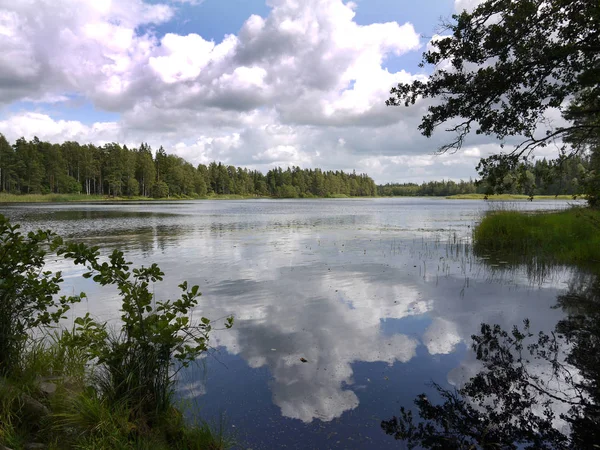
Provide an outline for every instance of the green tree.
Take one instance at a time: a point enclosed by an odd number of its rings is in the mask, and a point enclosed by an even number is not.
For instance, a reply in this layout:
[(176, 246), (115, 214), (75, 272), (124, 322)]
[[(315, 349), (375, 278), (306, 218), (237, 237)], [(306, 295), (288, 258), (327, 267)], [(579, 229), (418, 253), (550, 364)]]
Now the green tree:
[(152, 184), (150, 192), (151, 192), (151, 196), (154, 198), (165, 198), (169, 196), (169, 187), (165, 182), (161, 181), (157, 181)]
[[(447, 131), (455, 133), (454, 139), (441, 147), (440, 151), (460, 148), (470, 132), (494, 136), (502, 143), (512, 135), (521, 140), (509, 154), (496, 155), (480, 166), (480, 174), (486, 175), (500, 166), (514, 170), (521, 158), (537, 148), (559, 139), (570, 141), (570, 152), (577, 152), (582, 142), (597, 141), (600, 127), (598, 101), (600, 94), (600, 10), (596, 0), (486, 0), (471, 11), (454, 15), (451, 23), (447, 24), (448, 36), (432, 41), (430, 50), (424, 53), (422, 64), (439, 67), (426, 81), (418, 80), (392, 88), (388, 105), (411, 105), (421, 98), (433, 98), (439, 100), (429, 107), (419, 127), (423, 135), (430, 137), (439, 125), (448, 123)], [(540, 124), (549, 108), (559, 108), (567, 124), (551, 128), (540, 134)], [(494, 176), (498, 181), (504, 177)]]
[(19, 182), (19, 186), (22, 193), (42, 193), (42, 183), (45, 175), (44, 170), (43, 157), (38, 151), (37, 147), (40, 142), (38, 138), (34, 137), (33, 141), (28, 142), (23, 138), (18, 139), (13, 146), (16, 160), (15, 169)]
[(143, 142), (137, 152), (136, 171), (136, 179), (138, 180), (139, 188), (141, 195), (146, 196), (150, 196), (150, 188), (155, 180), (156, 178), (156, 174), (154, 162), (152, 156), (151, 148)]
[(10, 145), (4, 136), (0, 132), (0, 191), (13, 192), (16, 188), (16, 174), (15, 170), (16, 166), (16, 162), (14, 150)]

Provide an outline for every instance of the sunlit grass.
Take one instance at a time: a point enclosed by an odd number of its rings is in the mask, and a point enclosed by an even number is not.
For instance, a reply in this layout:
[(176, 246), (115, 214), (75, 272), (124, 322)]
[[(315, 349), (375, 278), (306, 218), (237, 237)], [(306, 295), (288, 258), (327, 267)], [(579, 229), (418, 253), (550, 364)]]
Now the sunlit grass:
[(0, 193), (0, 203), (35, 203), (42, 202), (46, 203), (53, 202), (66, 202), (89, 201), (100, 201), (105, 199), (105, 196), (77, 194), (16, 194)]
[(504, 254), (518, 258), (525, 262), (533, 258), (550, 263), (565, 264), (590, 265), (600, 264), (600, 211), (586, 208), (573, 208), (559, 212), (534, 213), (511, 211), (497, 211), (488, 213), (476, 227), (473, 232), (474, 251), (478, 254)]

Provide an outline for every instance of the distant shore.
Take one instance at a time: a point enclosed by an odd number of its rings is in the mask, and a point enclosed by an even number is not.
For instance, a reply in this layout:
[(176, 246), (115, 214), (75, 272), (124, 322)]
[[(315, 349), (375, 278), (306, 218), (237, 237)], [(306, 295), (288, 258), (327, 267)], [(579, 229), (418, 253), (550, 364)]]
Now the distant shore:
[[(115, 196), (75, 194), (14, 194), (0, 193), (0, 204), (13, 203), (56, 203), (79, 202), (113, 202), (146, 201), (150, 202), (163, 201), (202, 200), (236, 200), (259, 199), (280, 199), (277, 197), (229, 194), (210, 195), (203, 197), (179, 196), (174, 196), (162, 198), (154, 198), (139, 196), (130, 197), (124, 196)], [(486, 200), (485, 194), (459, 194), (451, 196), (391, 196), (369, 197), (352, 197), (338, 194), (326, 197), (303, 197), (306, 198), (325, 198), (329, 199), (352, 198), (431, 198), (457, 200)], [(488, 201), (529, 200), (528, 195), (508, 194), (486, 196)], [(569, 195), (536, 195), (532, 200), (573, 200), (573, 196)], [(578, 196), (577, 199), (585, 199), (585, 196)]]
[(203, 197), (176, 196), (161, 198), (155, 198), (139, 196), (128, 197), (126, 196), (115, 196), (75, 194), (12, 194), (0, 193), (0, 204), (5, 203), (54, 203), (77, 202), (87, 202), (148, 201), (150, 202), (161, 201), (196, 200), (232, 200), (270, 198), (251, 195), (237, 195), (233, 194), (217, 195), (211, 195)]
[[(503, 194), (486, 196), (485, 194), (458, 194), (456, 195), (448, 196), (444, 197), (448, 199), (471, 200), (485, 200), (494, 201), (517, 200), (529, 200), (529, 195), (513, 194)], [(541, 200), (574, 200), (573, 195), (535, 195), (532, 201)], [(585, 196), (577, 196), (575, 200), (585, 200)]]

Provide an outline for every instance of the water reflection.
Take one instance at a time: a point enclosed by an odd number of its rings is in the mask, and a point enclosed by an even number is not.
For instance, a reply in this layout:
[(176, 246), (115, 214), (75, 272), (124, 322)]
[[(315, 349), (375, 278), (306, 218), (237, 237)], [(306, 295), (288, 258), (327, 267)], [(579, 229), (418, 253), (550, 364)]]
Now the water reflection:
[[(252, 368), (267, 366), (272, 377), (271, 386), (273, 400), (284, 416), (309, 422), (316, 418), (327, 422), (358, 406), (358, 400), (354, 392), (346, 387), (354, 385), (351, 364), (356, 361), (393, 363), (408, 361), (415, 355), (417, 340), (401, 333), (385, 336), (380, 333), (380, 320), (388, 318), (400, 318), (424, 308), (413, 286), (398, 282), (387, 286), (377, 286), (373, 273), (378, 267), (369, 273), (308, 266), (297, 267), (276, 285), (246, 281), (233, 288), (229, 283), (222, 283), (213, 288), (211, 293), (220, 299), (232, 290), (237, 294), (235, 304), (229, 304), (222, 312), (235, 311), (237, 324), (235, 331), (225, 334), (219, 343), (235, 354), (240, 354)], [(274, 299), (266, 305), (264, 299)], [(390, 298), (398, 299), (391, 304)], [(307, 279), (311, 286), (307, 290)]]
[[(197, 202), (162, 204), (49, 206), (40, 210), (12, 208), (7, 212), (28, 221), (26, 227), (50, 227), (75, 239), (102, 246), (103, 253), (119, 247), (135, 265), (157, 263), (166, 274), (164, 282), (153, 287), (158, 298), (172, 297), (181, 281), (199, 284), (203, 293), (200, 304), (203, 315), (216, 319), (232, 314), (237, 318), (233, 330), (212, 335), (215, 355), (205, 359), (203, 366), (184, 373), (182, 393), (208, 419), (225, 411), (229, 422), (243, 434), (247, 448), (384, 448), (396, 445), (377, 429), (379, 422), (398, 411), (398, 402), (407, 405), (427, 380), (448, 380), (457, 385), (479, 368), (466, 350), (481, 322), (498, 323), (507, 328), (529, 316), (534, 327), (549, 331), (566, 314), (551, 307), (571, 273), (560, 269), (552, 277), (532, 286), (525, 268), (473, 256), (470, 245), (470, 229), (488, 205), (482, 203), (416, 199), (379, 199), (367, 201), (229, 202)], [(115, 320), (119, 306), (116, 295), (80, 278), (81, 273), (61, 261), (53, 261), (52, 268), (64, 270), (68, 290), (87, 292), (90, 300), (74, 309), (73, 315), (89, 312), (101, 319)], [(54, 211), (61, 208), (77, 220), (58, 219)], [(524, 207), (545, 207), (527, 202)]]
[(399, 440), (405, 440), (409, 447), (461, 449), (488, 448), (584, 449), (597, 447), (600, 437), (600, 298), (600, 277), (597, 273), (579, 272), (573, 276), (566, 291), (558, 295), (556, 309), (564, 310), (567, 316), (558, 320), (550, 332), (538, 331), (526, 318), (523, 324), (510, 327), (483, 323), (480, 333), (473, 336), (473, 355), (470, 374), (461, 378), (451, 373), (460, 390), (456, 391), (436, 385), (436, 389), (442, 398), (442, 402), (431, 401), (424, 393), (415, 400), (420, 420), (413, 415), (409, 408), (402, 408), (399, 416), (383, 421), (381, 425), (385, 432)]

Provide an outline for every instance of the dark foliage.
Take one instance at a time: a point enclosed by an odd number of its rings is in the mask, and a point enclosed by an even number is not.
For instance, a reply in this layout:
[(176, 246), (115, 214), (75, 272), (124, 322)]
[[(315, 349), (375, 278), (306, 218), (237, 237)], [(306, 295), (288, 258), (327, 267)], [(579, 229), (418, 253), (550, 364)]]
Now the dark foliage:
[[(487, 0), (478, 5), (472, 12), (465, 11), (452, 17), (452, 21), (446, 25), (449, 36), (432, 41), (432, 49), (423, 54), (422, 65), (431, 65), (437, 68), (427, 81), (415, 81), (392, 88), (387, 105), (411, 105), (421, 98), (433, 98), (440, 101), (430, 106), (419, 127), (423, 135), (430, 137), (440, 124), (448, 124), (446, 131), (454, 133), (454, 138), (447, 144), (441, 147), (440, 151), (455, 150), (461, 147), (471, 132), (494, 136), (503, 144), (509, 136), (516, 136), (519, 142), (509, 154), (494, 155), (481, 163), (478, 170), (483, 177), (502, 181), (506, 173), (517, 168), (521, 157), (528, 156), (533, 149), (555, 142), (569, 144), (562, 147), (565, 156), (584, 151), (598, 152), (600, 131), (600, 111), (598, 103), (600, 95), (600, 5), (596, 0)], [(551, 108), (559, 108), (565, 120), (565, 125), (553, 126), (544, 114)], [(597, 180), (586, 184), (588, 195), (597, 198)], [(502, 192), (501, 183), (490, 185), (493, 191)]]
[[(568, 317), (558, 323), (554, 332), (533, 334), (526, 319), (522, 328), (514, 327), (510, 333), (495, 325), (483, 324), (479, 335), (474, 335), (472, 348), (482, 366), (481, 370), (458, 391), (450, 391), (434, 384), (444, 402), (436, 406), (423, 393), (415, 401), (421, 419), (416, 421), (411, 410), (402, 408), (399, 416), (382, 422), (381, 426), (386, 433), (399, 440), (405, 440), (410, 448), (420, 447), (435, 449), (579, 449), (596, 448), (600, 438), (600, 282), (597, 276), (581, 274), (572, 282), (568, 292), (558, 297), (558, 305), (568, 313)], [(555, 425), (559, 417), (571, 430), (558, 429)]]

